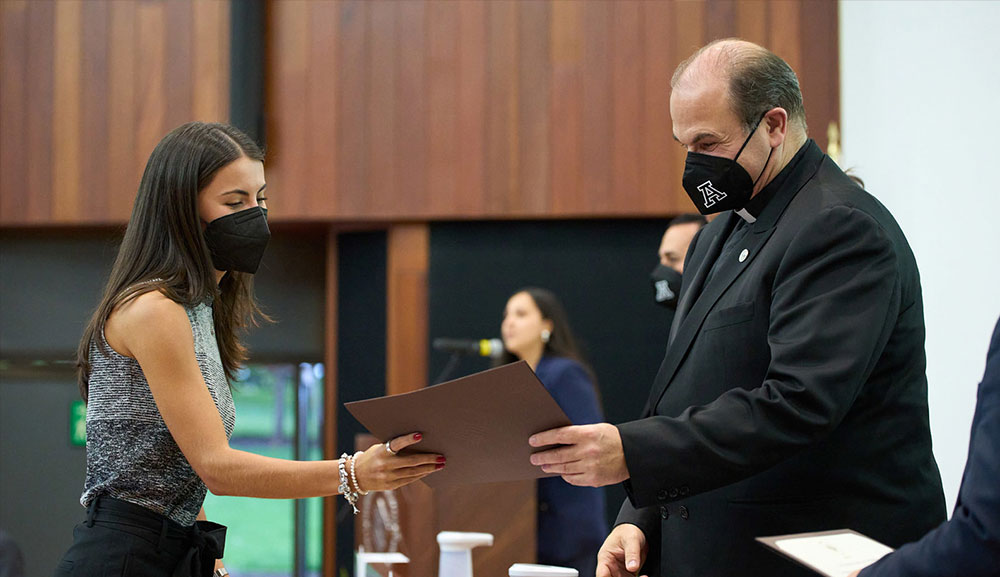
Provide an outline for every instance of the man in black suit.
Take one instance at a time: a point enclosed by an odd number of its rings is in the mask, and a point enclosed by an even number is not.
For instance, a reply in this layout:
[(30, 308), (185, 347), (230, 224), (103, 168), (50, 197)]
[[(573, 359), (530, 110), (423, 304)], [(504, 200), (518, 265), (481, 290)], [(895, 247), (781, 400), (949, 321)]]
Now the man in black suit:
[(850, 527), (894, 547), (916, 539), (945, 519), (944, 498), (931, 448), (926, 391), (923, 310), (917, 266), (905, 237), (888, 211), (840, 170), (808, 136), (797, 78), (787, 63), (757, 44), (727, 39), (712, 43), (681, 64), (673, 77), (670, 104), (675, 138), (688, 150), (683, 186), (703, 214), (725, 211), (701, 230), (689, 249), (679, 304), (667, 350), (642, 419), (615, 426), (606, 424), (561, 428), (532, 436), (531, 445), (565, 444), (532, 456), (532, 462), (578, 485), (604, 485), (623, 481), (628, 497), (599, 555), (598, 577), (633, 575), (638, 571), (663, 577), (806, 576), (811, 574), (755, 544), (754, 537)]

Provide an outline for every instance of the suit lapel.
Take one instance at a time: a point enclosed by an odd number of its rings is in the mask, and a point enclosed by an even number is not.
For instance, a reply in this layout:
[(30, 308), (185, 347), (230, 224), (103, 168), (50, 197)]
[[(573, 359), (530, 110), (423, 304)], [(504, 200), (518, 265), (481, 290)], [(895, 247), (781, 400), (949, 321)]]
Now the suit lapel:
[(676, 313), (671, 324), (668, 340), (668, 346), (675, 338), (680, 326), (703, 289), (704, 282), (712, 267), (710, 263), (714, 263), (718, 257), (725, 242), (731, 233), (738, 219), (731, 212), (726, 214), (727, 221), (721, 230), (710, 242), (704, 257), (701, 261), (705, 265), (697, 267), (688, 287), (682, 287), (681, 296)]

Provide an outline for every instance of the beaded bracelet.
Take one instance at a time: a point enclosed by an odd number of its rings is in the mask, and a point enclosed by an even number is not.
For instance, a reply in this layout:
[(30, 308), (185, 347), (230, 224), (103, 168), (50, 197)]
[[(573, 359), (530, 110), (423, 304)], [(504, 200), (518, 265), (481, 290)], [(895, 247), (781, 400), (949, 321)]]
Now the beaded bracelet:
[(358, 497), (358, 493), (352, 491), (348, 479), (348, 475), (346, 467), (346, 462), (351, 458), (344, 452), (338, 462), (339, 475), (340, 481), (339, 490), (344, 497), (352, 507), (355, 515), (360, 511), (356, 505)]
[(360, 488), (355, 472), (355, 464), (359, 455), (364, 453), (361, 451), (357, 451), (351, 459), (350, 472), (351, 481), (352, 481), (355, 493), (362, 495), (367, 495), (369, 491), (364, 491)]

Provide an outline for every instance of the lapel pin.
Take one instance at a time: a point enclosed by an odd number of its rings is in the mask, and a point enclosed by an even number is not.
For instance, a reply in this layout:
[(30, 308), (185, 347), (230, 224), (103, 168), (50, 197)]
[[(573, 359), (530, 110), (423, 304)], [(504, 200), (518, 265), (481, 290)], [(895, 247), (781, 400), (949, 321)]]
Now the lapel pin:
[(739, 261), (740, 263), (744, 262), (747, 258), (749, 254), (749, 253), (748, 249), (743, 249), (739, 256)]

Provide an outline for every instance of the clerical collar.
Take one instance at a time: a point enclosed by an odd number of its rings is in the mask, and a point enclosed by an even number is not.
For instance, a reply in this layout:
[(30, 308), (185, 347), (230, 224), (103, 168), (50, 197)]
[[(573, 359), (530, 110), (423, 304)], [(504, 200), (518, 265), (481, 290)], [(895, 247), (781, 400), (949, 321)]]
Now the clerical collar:
[(733, 211), (750, 224), (754, 223), (767, 204), (776, 194), (794, 171), (796, 166), (806, 154), (808, 139), (799, 149), (788, 164), (784, 167), (774, 179), (770, 182), (756, 195), (749, 200), (744, 208)]

